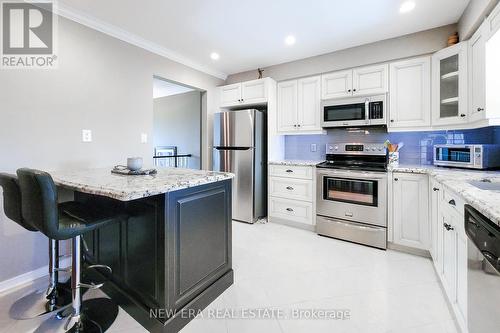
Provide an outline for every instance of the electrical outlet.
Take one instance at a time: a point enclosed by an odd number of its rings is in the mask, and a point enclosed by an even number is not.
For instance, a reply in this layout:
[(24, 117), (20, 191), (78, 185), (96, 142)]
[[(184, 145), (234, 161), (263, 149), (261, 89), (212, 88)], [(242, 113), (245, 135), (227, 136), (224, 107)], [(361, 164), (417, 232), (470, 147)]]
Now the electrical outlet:
[(317, 145), (315, 144), (311, 144), (310, 146), (311, 152), (316, 152), (317, 150)]
[(82, 142), (92, 142), (92, 131), (87, 129), (83, 129), (82, 132)]
[(142, 144), (146, 144), (147, 142), (147, 133), (141, 133), (141, 142)]

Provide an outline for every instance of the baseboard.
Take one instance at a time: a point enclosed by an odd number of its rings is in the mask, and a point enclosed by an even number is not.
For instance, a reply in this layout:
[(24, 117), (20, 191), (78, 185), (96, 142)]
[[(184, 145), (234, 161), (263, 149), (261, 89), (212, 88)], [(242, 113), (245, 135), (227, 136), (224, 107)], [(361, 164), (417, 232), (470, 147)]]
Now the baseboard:
[(300, 229), (311, 231), (315, 232), (315, 225), (310, 225), (292, 221), (287, 220), (279, 218), (273, 217), (272, 218), (268, 217), (268, 222), (273, 223), (284, 225)]
[(389, 249), (407, 253), (410, 254), (424, 257), (428, 258), (432, 258), (429, 251), (427, 250), (418, 249), (405, 246), (397, 244), (390, 242), (388, 242), (387, 247)]
[[(17, 276), (0, 282), (0, 295), (8, 294), (28, 285), (35, 280), (43, 277), (48, 275), (48, 265), (46, 265), (37, 269)], [(68, 267), (71, 265), (71, 258), (62, 258), (59, 263), (61, 268)]]

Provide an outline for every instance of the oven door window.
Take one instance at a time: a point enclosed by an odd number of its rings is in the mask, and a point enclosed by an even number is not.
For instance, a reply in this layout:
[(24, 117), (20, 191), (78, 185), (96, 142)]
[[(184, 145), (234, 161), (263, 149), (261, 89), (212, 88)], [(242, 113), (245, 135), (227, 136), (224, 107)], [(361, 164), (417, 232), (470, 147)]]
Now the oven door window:
[(331, 177), (323, 177), (323, 199), (326, 200), (350, 203), (368, 206), (378, 206), (378, 183), (377, 181), (362, 179), (341, 178)]
[(471, 148), (456, 148), (436, 147), (436, 159), (439, 161), (462, 162), (471, 163)]
[(358, 104), (341, 105), (329, 106), (324, 106), (324, 122), (339, 121), (343, 121), (366, 120), (366, 107), (365, 103), (360, 103)]

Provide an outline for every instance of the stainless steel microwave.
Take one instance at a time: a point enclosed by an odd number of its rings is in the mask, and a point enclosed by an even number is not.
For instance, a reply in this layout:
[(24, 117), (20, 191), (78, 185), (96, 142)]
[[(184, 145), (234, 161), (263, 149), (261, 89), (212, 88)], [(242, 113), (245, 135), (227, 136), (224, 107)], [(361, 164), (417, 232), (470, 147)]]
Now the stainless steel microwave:
[(378, 125), (386, 125), (387, 105), (387, 97), (385, 94), (379, 95), (330, 100), (326, 100), (322, 102), (322, 113), (321, 124), (323, 128), (336, 127), (367, 126)]
[(500, 145), (492, 144), (462, 145), (448, 144), (434, 145), (434, 165), (464, 168), (479, 169), (488, 169), (500, 167)]

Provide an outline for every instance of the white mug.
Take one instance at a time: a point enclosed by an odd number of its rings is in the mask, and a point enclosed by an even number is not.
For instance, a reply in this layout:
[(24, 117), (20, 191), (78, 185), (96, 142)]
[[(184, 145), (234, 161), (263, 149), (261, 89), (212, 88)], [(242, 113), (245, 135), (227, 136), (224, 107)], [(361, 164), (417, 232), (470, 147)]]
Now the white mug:
[(143, 159), (140, 157), (130, 157), (132, 158), (127, 158), (127, 168), (132, 171), (136, 171), (141, 169), (143, 165)]

